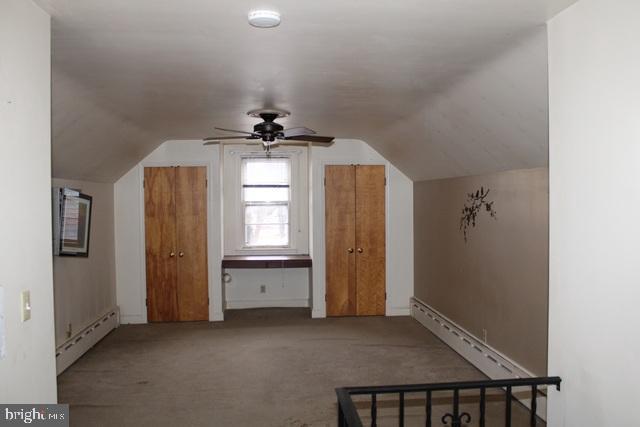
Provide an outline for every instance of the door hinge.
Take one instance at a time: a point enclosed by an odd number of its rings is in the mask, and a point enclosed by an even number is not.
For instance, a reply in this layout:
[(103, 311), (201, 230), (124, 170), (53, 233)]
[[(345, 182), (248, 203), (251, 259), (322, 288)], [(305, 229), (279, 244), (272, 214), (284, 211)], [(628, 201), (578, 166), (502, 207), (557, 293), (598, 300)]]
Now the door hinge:
[(384, 180), (384, 184), (386, 187), (387, 183), (387, 179), (385, 176)]
[(325, 302), (327, 302), (328, 301), (327, 294), (325, 294)]
[(324, 186), (326, 186), (326, 176), (323, 181), (324, 182)]
[(148, 306), (148, 299), (145, 299), (145, 306)]
[(146, 179), (143, 179), (143, 188), (145, 188)]
[(208, 296), (207, 301), (207, 305), (210, 305), (210, 299)]
[(385, 291), (385, 302), (387, 299), (387, 294)]
[(208, 179), (205, 179), (205, 186), (207, 189), (208, 185)]

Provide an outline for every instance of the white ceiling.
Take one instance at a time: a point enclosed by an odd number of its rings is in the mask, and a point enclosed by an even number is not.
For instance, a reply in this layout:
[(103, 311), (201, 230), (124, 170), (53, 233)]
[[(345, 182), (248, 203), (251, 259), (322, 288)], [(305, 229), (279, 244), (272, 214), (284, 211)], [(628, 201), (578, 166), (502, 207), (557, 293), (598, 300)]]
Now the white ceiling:
[[(53, 174), (57, 177), (113, 182), (166, 139), (196, 139), (212, 134), (213, 125), (244, 129), (257, 122), (244, 114), (249, 110), (267, 105), (292, 111), (284, 125), (307, 125), (322, 134), (365, 140), (414, 180), (470, 174), (547, 164), (546, 38), (543, 23), (575, 0), (327, 0), (321, 1), (279, 0), (37, 0), (53, 17)], [(248, 10), (265, 6), (274, 8), (283, 14), (280, 28), (263, 30), (250, 27), (246, 19)]]

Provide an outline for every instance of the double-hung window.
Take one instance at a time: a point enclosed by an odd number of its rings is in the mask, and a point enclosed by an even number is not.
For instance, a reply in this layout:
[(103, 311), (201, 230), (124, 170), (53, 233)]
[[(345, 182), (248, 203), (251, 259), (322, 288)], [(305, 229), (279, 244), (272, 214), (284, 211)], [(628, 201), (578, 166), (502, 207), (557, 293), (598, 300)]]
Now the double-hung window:
[(286, 157), (269, 156), (271, 157), (243, 157), (241, 161), (241, 191), (244, 243), (245, 248), (265, 249), (274, 248), (287, 248), (291, 246), (290, 226), (291, 208), (291, 159)]

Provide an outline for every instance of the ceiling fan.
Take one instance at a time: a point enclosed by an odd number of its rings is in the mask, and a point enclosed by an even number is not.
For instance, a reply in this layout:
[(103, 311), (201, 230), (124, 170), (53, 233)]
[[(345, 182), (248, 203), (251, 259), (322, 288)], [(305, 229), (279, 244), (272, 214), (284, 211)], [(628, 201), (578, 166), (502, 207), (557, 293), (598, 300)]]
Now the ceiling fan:
[(226, 140), (260, 140), (267, 152), (273, 146), (287, 144), (298, 144), (301, 142), (310, 142), (317, 145), (326, 146), (331, 145), (335, 137), (316, 135), (316, 132), (306, 127), (297, 127), (286, 129), (281, 125), (275, 122), (276, 119), (288, 116), (290, 113), (284, 110), (270, 109), (258, 109), (247, 112), (250, 117), (262, 118), (263, 122), (255, 124), (253, 132), (214, 127), (215, 130), (245, 134), (241, 136), (216, 136), (204, 138), (204, 145), (213, 145)]

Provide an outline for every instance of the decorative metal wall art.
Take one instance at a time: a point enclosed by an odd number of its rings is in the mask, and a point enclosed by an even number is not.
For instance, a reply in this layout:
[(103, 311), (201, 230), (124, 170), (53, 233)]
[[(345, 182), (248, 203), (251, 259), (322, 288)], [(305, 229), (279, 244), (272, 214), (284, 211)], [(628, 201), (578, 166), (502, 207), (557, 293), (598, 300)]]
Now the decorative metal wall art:
[(484, 210), (489, 213), (492, 218), (497, 219), (496, 212), (493, 208), (494, 201), (488, 201), (487, 199), (490, 189), (485, 190), (482, 186), (477, 192), (467, 193), (467, 200), (462, 210), (462, 215), (460, 219), (460, 229), (463, 233), (465, 242), (467, 243), (469, 228), (476, 226), (477, 217), (480, 212)]

